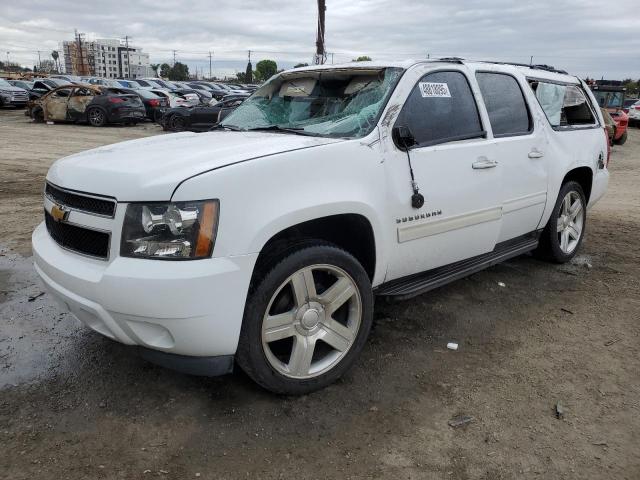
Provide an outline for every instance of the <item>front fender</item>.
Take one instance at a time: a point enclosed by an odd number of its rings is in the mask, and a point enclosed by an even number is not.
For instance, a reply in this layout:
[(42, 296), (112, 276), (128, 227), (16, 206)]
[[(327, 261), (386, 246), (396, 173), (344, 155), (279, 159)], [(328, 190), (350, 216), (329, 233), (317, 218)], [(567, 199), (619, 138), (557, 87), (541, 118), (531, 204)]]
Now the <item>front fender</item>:
[(385, 212), (386, 185), (379, 150), (359, 140), (349, 140), (260, 158), (220, 168), (189, 179), (179, 186), (173, 196), (172, 201), (184, 201), (211, 198), (220, 199), (220, 215), (218, 232), (213, 257), (254, 254), (260, 252), (269, 239), (286, 228), (314, 219), (341, 214), (357, 214), (366, 218), (372, 226), (376, 248), (376, 266), (375, 279), (383, 277), (386, 270), (386, 251), (380, 211)]

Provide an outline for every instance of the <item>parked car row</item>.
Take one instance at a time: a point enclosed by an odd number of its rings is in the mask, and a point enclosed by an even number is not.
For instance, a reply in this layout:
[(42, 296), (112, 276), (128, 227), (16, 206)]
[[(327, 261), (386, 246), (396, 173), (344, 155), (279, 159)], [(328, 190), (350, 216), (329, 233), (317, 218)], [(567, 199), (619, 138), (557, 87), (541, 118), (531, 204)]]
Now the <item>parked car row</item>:
[[(98, 77), (81, 77), (69, 75), (55, 75), (47, 78), (8, 80), (0, 79), (0, 106), (27, 107), (25, 113), (35, 121), (86, 122), (95, 126), (102, 126), (110, 123), (135, 124), (146, 119), (157, 122), (167, 130), (178, 130), (193, 129), (197, 131), (206, 130), (223, 118), (259, 87), (251, 85), (226, 84), (194, 80), (181, 82), (174, 82), (157, 78), (125, 79), (110, 79)], [(163, 121), (164, 111), (170, 111), (170, 115)], [(171, 117), (178, 120), (170, 122)]]

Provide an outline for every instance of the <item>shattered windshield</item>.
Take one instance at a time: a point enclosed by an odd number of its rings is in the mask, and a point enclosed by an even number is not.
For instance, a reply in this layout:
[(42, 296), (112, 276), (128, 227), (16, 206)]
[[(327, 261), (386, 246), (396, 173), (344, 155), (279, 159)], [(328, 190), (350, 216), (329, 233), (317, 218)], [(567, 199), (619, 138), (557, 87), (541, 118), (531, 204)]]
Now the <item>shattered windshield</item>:
[(279, 130), (306, 135), (355, 138), (367, 135), (374, 127), (380, 114), (403, 71), (399, 68), (340, 68), (342, 69), (290, 72), (277, 76), (263, 86), (225, 119), (220, 125), (236, 130)]

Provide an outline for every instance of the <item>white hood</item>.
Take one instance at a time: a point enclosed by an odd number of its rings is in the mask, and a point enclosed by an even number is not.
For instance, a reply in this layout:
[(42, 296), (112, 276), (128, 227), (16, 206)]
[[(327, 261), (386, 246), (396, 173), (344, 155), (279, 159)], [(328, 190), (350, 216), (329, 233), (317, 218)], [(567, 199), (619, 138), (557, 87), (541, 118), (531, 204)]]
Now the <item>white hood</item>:
[(335, 139), (266, 132), (241, 132), (216, 131), (204, 133), (187, 132), (150, 137), (109, 145), (69, 156), (54, 162), (47, 175), (47, 180), (58, 186), (89, 193), (111, 196), (122, 202), (137, 201), (162, 201), (169, 200), (176, 186), (183, 180), (201, 173), (239, 162), (294, 150), (303, 149), (340, 141)]

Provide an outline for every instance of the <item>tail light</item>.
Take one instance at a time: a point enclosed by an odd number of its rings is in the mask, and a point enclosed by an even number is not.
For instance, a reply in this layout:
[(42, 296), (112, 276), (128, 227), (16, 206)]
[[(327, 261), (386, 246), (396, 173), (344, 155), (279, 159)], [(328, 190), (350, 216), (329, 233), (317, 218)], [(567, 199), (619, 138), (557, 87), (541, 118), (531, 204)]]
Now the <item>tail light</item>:
[(636, 110), (640, 110), (640, 105), (636, 106), (634, 106), (635, 111)]
[(108, 100), (111, 103), (117, 104), (126, 102), (125, 101), (125, 100), (119, 97), (109, 97)]
[(151, 107), (158, 107), (160, 104), (160, 100), (158, 99), (152, 99), (148, 102)]

